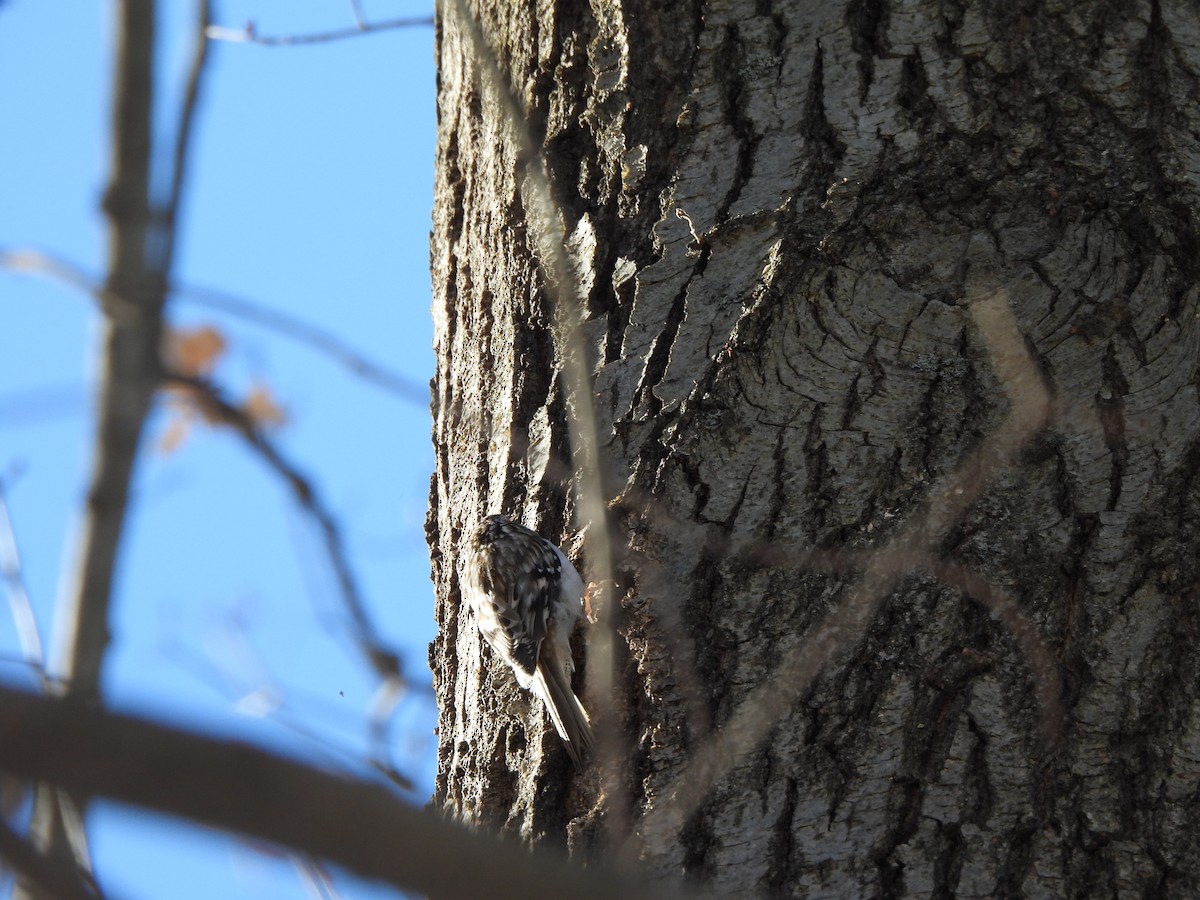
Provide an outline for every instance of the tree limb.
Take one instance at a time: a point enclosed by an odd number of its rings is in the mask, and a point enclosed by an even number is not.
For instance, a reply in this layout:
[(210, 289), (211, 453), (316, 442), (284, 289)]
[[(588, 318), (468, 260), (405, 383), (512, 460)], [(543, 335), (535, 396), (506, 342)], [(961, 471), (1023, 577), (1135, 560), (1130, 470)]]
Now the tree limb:
[(8, 478), (0, 478), (0, 577), (6, 585), (12, 617), (24, 660), (45, 684), (45, 661), (40, 630), (24, 578), (17, 536), (7, 502)]
[(27, 883), (35, 884), (43, 891), (59, 900), (95, 900), (101, 895), (95, 884), (73, 867), (56, 864), (40, 853), (8, 824), (4, 818), (0, 816), (0, 858)]
[[(156, 212), (151, 183), (155, 25), (155, 0), (121, 0), (117, 7), (117, 45), (112, 116), (112, 162), (103, 204), (109, 228), (108, 273), (101, 297), (120, 297), (124, 302), (107, 305), (95, 451), (78, 556), (64, 600), (57, 612), (56, 631), (59, 639), (50, 661), (50, 672), (73, 696), (99, 702), (102, 667), (110, 638), (109, 624), (114, 576), (140, 438), (159, 382), (162, 316), (175, 237), (175, 223), (187, 162), (187, 142), (205, 63), (203, 31), (208, 9), (207, 0), (201, 0), (197, 56), (192, 68), (177, 131), (179, 141), (172, 159), (171, 188), (164, 207)], [(31, 840), (56, 865), (87, 868), (86, 839), (82, 829), (82, 811), (87, 797), (62, 800), (56, 792), (38, 788), (30, 831)], [(35, 885), (21, 885), (18, 894), (42, 895)]]
[[(175, 303), (189, 303), (216, 311), (268, 329), (324, 355), (353, 374), (398, 397), (427, 409), (429, 404), (429, 390), (427, 385), (401, 375), (366, 357), (336, 335), (287, 312), (226, 291), (201, 285), (173, 282), (167, 288)], [(79, 266), (59, 256), (27, 248), (0, 249), (0, 267), (10, 271), (40, 275), (63, 283), (95, 298), (102, 308), (111, 310), (119, 305), (131, 310), (132, 306), (119, 296), (109, 293)]]
[(583, 869), (546, 850), (530, 851), (512, 842), (498, 841), (426, 811), (407, 806), (382, 786), (321, 770), (268, 753), (243, 742), (218, 740), (106, 711), (73, 699), (52, 699), (0, 686), (0, 770), (57, 784), (71, 792), (100, 796), (288, 847), (404, 889), (445, 898), (487, 896), (496, 900), (571, 897), (577, 900), (671, 898), (683, 895), (594, 868)]
[(309, 45), (336, 41), (389, 30), (428, 26), (434, 26), (433, 17), (407, 17), (373, 23), (364, 22), (360, 19), (355, 27), (308, 34), (272, 36), (263, 35), (258, 32), (254, 23), (250, 22), (240, 29), (218, 26), (210, 26), (206, 33), (209, 40), (236, 43), (250, 43), (271, 47)]
[(161, 313), (165, 298), (162, 274), (148, 268), (147, 251), (153, 216), (150, 195), (152, 76), (154, 32), (154, 3), (149, 0), (128, 0), (120, 5), (119, 45), (113, 116), (113, 163), (104, 205), (109, 222), (109, 272), (103, 292), (123, 297), (129, 304), (107, 310), (95, 454), (79, 553), (65, 604), (59, 611), (57, 630), (62, 638), (52, 662), (52, 673), (66, 680), (71, 691), (88, 698), (98, 698), (102, 659), (109, 640), (108, 623), (114, 568), (124, 523), (128, 493), (141, 433), (157, 384)]
[[(869, 554), (864, 570), (844, 593), (838, 605), (812, 631), (787, 650), (773, 675), (753, 690), (717, 733), (698, 749), (662, 795), (663, 801), (644, 815), (633, 845), (649, 846), (674, 839), (723, 775), (760, 744), (780, 716), (808, 689), (830, 661), (857, 645), (890, 593), (904, 576), (933, 555), (938, 545), (1025, 444), (1051, 419), (1051, 395), (1027, 348), (1004, 291), (973, 288), (967, 298), (974, 321), (985, 342), (992, 365), (1009, 398), (1009, 415), (958, 468), (935, 484), (926, 501), (883, 547)], [(994, 592), (984, 592), (975, 578), (965, 588), (980, 593), (980, 601), (1003, 612), (1009, 609)], [(1022, 642), (1029, 634), (1021, 627), (1015, 633)]]
[(316, 524), (320, 532), (345, 605), (354, 624), (356, 641), (371, 665), (383, 679), (404, 682), (398, 654), (380, 644), (345, 551), (340, 527), (320, 498), (315, 487), (281, 452), (266, 436), (253, 418), (243, 409), (227, 400), (210, 380), (176, 373), (165, 373), (166, 380), (191, 392), (194, 400), (211, 417), (227, 424), (240, 433), (247, 443), (290, 488), (297, 501)]

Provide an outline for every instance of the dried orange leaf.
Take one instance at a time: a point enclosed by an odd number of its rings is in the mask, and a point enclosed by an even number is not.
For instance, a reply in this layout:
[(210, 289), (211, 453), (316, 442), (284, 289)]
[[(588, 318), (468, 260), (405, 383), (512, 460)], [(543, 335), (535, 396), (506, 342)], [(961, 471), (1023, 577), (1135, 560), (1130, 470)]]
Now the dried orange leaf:
[(158, 443), (158, 451), (164, 455), (169, 455), (180, 449), (190, 432), (191, 428), (190, 423), (185, 414), (176, 414), (169, 423)]
[(258, 426), (264, 428), (277, 427), (285, 424), (287, 417), (285, 412), (275, 401), (267, 385), (258, 384), (251, 389), (243, 405), (243, 412)]
[(226, 340), (218, 330), (211, 326), (201, 326), (192, 330), (169, 329), (166, 336), (166, 356), (173, 369), (180, 374), (191, 377), (205, 377), (211, 373), (226, 350)]

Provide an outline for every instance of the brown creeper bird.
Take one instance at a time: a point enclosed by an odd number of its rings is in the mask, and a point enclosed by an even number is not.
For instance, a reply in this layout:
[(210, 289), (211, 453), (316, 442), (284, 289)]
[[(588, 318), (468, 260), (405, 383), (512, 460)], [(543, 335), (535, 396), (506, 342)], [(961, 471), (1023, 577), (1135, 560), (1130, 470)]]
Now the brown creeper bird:
[(463, 585), (464, 597), (474, 610), (480, 632), (499, 656), (511, 667), (521, 688), (533, 690), (542, 700), (578, 772), (594, 750), (594, 739), (587, 713), (570, 687), (574, 664), (569, 641), (572, 630), (582, 614), (583, 580), (564, 552), (547, 539), (502, 515), (487, 516), (467, 544)]

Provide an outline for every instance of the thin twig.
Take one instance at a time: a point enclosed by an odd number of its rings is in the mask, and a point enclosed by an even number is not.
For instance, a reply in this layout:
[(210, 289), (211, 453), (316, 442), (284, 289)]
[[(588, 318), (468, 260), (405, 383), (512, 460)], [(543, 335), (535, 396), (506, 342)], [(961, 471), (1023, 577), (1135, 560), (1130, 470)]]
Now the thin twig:
[(47, 685), (43, 645), (36, 617), (24, 579), (18, 542), (7, 500), (7, 484), (11, 476), (0, 479), (0, 573), (6, 584), (11, 612), (24, 660), (39, 676), (44, 690)]
[(318, 861), (308, 856), (297, 854), (290, 854), (290, 861), (301, 883), (305, 886), (307, 894), (320, 900), (339, 900), (340, 896), (328, 874)]
[[(621, 495), (617, 508), (663, 531), (673, 532), (682, 546), (696, 547), (721, 560), (733, 560), (741, 565), (778, 570), (807, 570), (828, 575), (844, 576), (867, 568), (878, 551), (843, 548), (832, 549), (750, 537), (728, 538), (723, 531), (714, 536), (714, 528), (678, 518), (663, 509), (654, 497), (629, 487)], [(1034, 623), (1016, 599), (965, 566), (928, 555), (908, 560), (906, 572), (922, 571), (965, 594), (986, 608), (1016, 641), (1034, 678), (1042, 739), (1048, 752), (1053, 752), (1061, 742), (1065, 714), (1060, 678), (1053, 655)], [(689, 685), (698, 683), (690, 662), (691, 653), (674, 653), (671, 658), (677, 680)], [(689, 711), (689, 716), (705, 719), (708, 713), (702, 708)], [(668, 620), (667, 631), (682, 631), (677, 624), (673, 629)], [(1054, 426), (1061, 427), (1064, 420), (1056, 416)], [(693, 733), (705, 730), (693, 727)]]
[(970, 311), (987, 347), (992, 367), (1004, 387), (1010, 403), (1009, 415), (960, 467), (938, 482), (926, 502), (883, 548), (871, 554), (866, 569), (845, 593), (836, 608), (795, 646), (785, 651), (781, 665), (759, 686), (752, 690), (718, 733), (700, 747), (673, 782), (660, 795), (662, 802), (643, 817), (635, 839), (644, 847), (666, 846), (676, 839), (688, 818), (706, 801), (718, 780), (761, 743), (780, 716), (804, 694), (831, 660), (857, 646), (889, 594), (909, 571), (931, 556), (940, 542), (1025, 444), (1049, 419), (1052, 407), (1050, 393), (1030, 356), (1003, 291), (996, 290), (967, 296)]
[(134, 313), (134, 307), (130, 300), (108, 292), (105, 286), (84, 272), (82, 268), (60, 257), (27, 248), (0, 249), (0, 267), (16, 273), (39, 275), (62, 283), (94, 298), (104, 311), (110, 314), (116, 313), (130, 319)]
[(1066, 713), (1062, 695), (1061, 679), (1053, 655), (1035, 624), (1015, 598), (964, 566), (930, 558), (916, 564), (940, 581), (960, 590), (985, 607), (1015, 640), (1033, 677), (1035, 695), (1038, 703), (1040, 731), (1047, 752), (1052, 755), (1061, 747)]
[[(321, 720), (326, 720), (346, 714), (345, 708), (331, 706), (324, 697), (309, 695), (300, 703), (292, 702), (290, 695), (300, 693), (293, 688), (286, 695), (272, 686), (256, 688), (238, 683), (234, 673), (196, 651), (185, 642), (172, 640), (163, 644), (163, 654), (169, 663), (211, 689), (224, 700), (233, 703), (238, 712), (243, 712), (248, 698), (265, 693), (272, 694), (272, 705), (266, 715), (288, 732), (314, 748), (313, 762), (330, 769), (338, 768), (348, 772), (361, 770), (364, 763), (360, 749), (338, 744), (327, 735), (308, 727), (315, 717), (304, 712), (304, 707), (319, 708)], [(414, 791), (416, 786), (412, 780), (385, 761), (373, 758), (366, 760), (366, 766), (399, 790)]]
[(434, 17), (409, 17), (362, 24), (355, 27), (302, 35), (267, 36), (259, 34), (253, 22), (240, 29), (211, 25), (205, 33), (209, 40), (236, 43), (248, 43), (271, 47), (311, 45), (332, 42), (392, 30), (416, 27), (434, 26)]
[(269, 466), (290, 488), (296, 500), (317, 526), (321, 535), (345, 605), (355, 627), (356, 643), (377, 673), (385, 680), (404, 680), (398, 655), (380, 644), (344, 548), (341, 531), (331, 512), (325, 507), (314, 484), (288, 461), (247, 412), (225, 398), (217, 386), (206, 379), (168, 372), (163, 375), (166, 382), (186, 388), (205, 412), (235, 429)]
[(183, 286), (179, 290), (179, 300), (219, 311), (261, 325), (311, 348), (341, 364), (352, 373), (401, 398), (427, 408), (430, 400), (428, 387), (394, 372), (375, 362), (369, 360), (343, 340), (293, 315), (255, 303), (227, 292), (196, 286)]
[(208, 57), (208, 43), (206, 33), (211, 21), (211, 0), (198, 0), (197, 19), (193, 53), (178, 121), (172, 160), (170, 189), (165, 206), (160, 215), (161, 256), (156, 267), (165, 276), (171, 271), (178, 234), (177, 226), (189, 169), (189, 153), (196, 112), (203, 84), (203, 77)]
[[(1031, 673), (1039, 709), (1040, 732), (1047, 752), (1054, 753), (1061, 744), (1063, 723), (1066, 717), (1060, 676), (1052, 653), (1034, 622), (1016, 599), (966, 566), (928, 555), (903, 561), (903, 573), (923, 571), (939, 581), (965, 594), (988, 610), (1016, 642)], [(775, 570), (804, 569), (830, 575), (842, 575), (866, 569), (872, 562), (878, 551), (793, 546), (775, 541), (754, 540), (740, 541), (732, 556), (744, 564), (768, 567)]]
[[(173, 283), (168, 289), (174, 300), (212, 309), (272, 330), (329, 358), (359, 377), (396, 396), (425, 408), (429, 403), (429, 392), (427, 386), (394, 372), (362, 355), (346, 341), (298, 317), (222, 290), (183, 283)], [(107, 292), (80, 267), (62, 258), (35, 250), (18, 248), (9, 250), (0, 249), (0, 267), (11, 271), (44, 276), (64, 283), (94, 297), (103, 307), (111, 309), (133, 309), (128, 300)]]
[(74, 867), (57, 864), (39, 852), (33, 845), (14, 830), (4, 818), (0, 816), (0, 857), (9, 868), (18, 873), (25, 884), (35, 885), (48, 896), (68, 900), (97, 900), (103, 896), (95, 882)]

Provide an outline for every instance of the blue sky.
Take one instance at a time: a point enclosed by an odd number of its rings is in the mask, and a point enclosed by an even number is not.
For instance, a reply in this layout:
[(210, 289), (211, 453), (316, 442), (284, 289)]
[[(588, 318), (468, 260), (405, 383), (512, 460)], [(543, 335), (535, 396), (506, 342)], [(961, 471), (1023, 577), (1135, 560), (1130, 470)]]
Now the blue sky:
[[(224, 290), (316, 325), (419, 386), (432, 376), (428, 235), (435, 140), (433, 28), (420, 27), (309, 47), (283, 48), (216, 43), (198, 120), (175, 274), (179, 283)], [(212, 732), (241, 737), (318, 762), (353, 767), (366, 753), (368, 716), (376, 682), (358, 654), (318, 537), (280, 482), (229, 432), (198, 428), (171, 454), (158, 450), (170, 414), (155, 413), (140, 464), (119, 572), (106, 693), (111, 705)], [(349, 553), (382, 639), (402, 653), (416, 689), (393, 717), (389, 737), (395, 764), (418, 781), (417, 801), (431, 793), (435, 739), (425, 650), (435, 628), (423, 525), (432, 461), (427, 406), (389, 394), (287, 336), (193, 303), (185, 293), (172, 299), (168, 317), (177, 328), (214, 326), (229, 344), (215, 378), (235, 396), (264, 384), (289, 417), (275, 437), (289, 458), (316, 483), (344, 530)], [(64, 257), (98, 277), (103, 272), (106, 230), (98, 206), (107, 171), (109, 95), (113, 50), (112, 5), (8, 0), (0, 10), (0, 115), (7, 137), (0, 145), (0, 249), (30, 248)], [(51, 644), (56, 603), (70, 562), (88, 474), (99, 326), (91, 299), (51, 280), (0, 271), (0, 469), (43, 642)], [(289, 859), (222, 835), (99, 803), (89, 822), (101, 882), (119, 897), (311, 897)], [(298, 34), (353, 25), (349, 2), (225, 1), (217, 5), (218, 23), (236, 28), (253, 19), (262, 34)], [(186, 53), (191, 2), (169, 0), (161, 20), (156, 109), (159, 147), (168, 146)], [(0, 680), (30, 684), (12, 621), (0, 615)], [(363, 0), (368, 20), (431, 14), (431, 4)], [(386, 896), (380, 889), (336, 876), (343, 898)]]

